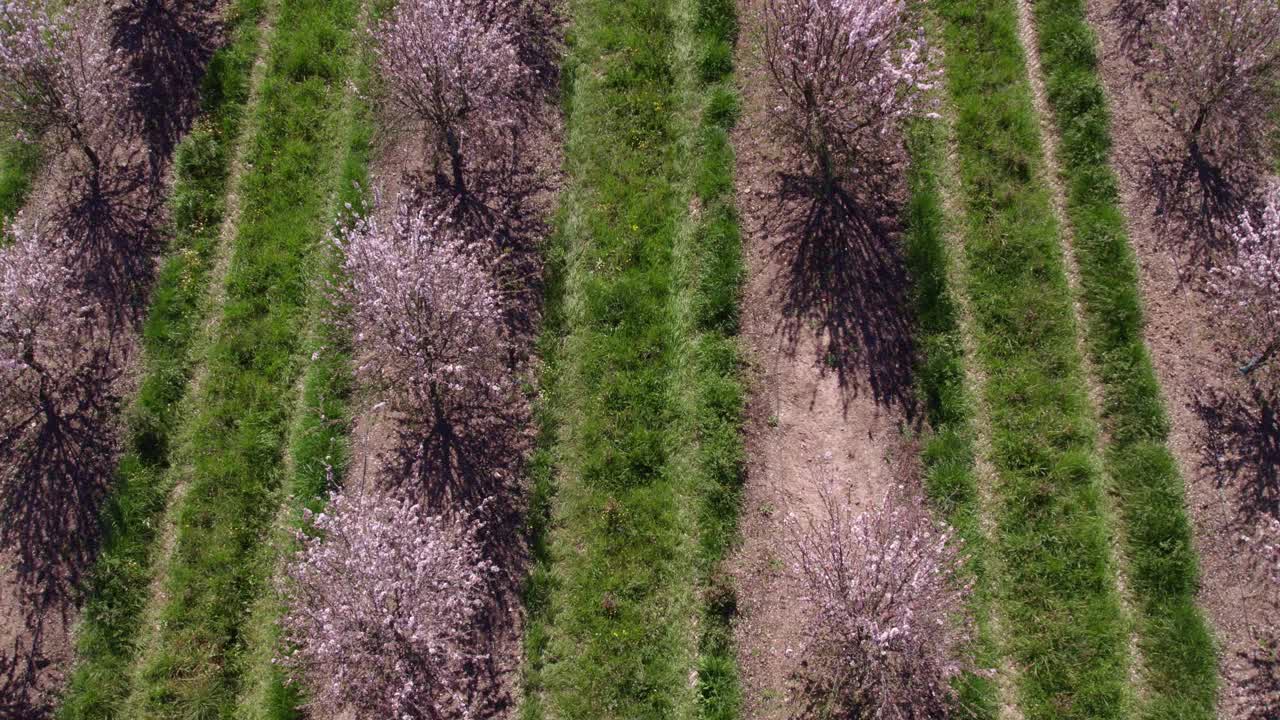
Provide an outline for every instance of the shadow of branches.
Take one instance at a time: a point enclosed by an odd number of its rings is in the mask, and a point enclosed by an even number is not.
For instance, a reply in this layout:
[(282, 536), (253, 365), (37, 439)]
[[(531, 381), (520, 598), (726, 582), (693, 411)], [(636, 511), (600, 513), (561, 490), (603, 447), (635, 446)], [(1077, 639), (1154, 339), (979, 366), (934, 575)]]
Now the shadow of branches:
[(72, 374), (42, 378), (40, 403), (21, 408), (0, 422), (0, 453), (7, 463), (0, 475), (0, 545), (16, 553), (14, 568), (32, 602), (25, 610), (35, 614), (70, 597), (93, 557), (97, 539), (98, 509), (106, 492), (116, 448), (113, 420), (119, 401), (112, 388), (118, 376), (117, 363), (105, 349), (90, 349)]
[(1251, 160), (1216, 157), (1195, 141), (1178, 142), (1167, 140), (1141, 149), (1131, 166), (1136, 168), (1136, 180), (1152, 200), (1159, 234), (1163, 237), (1162, 243), (1183, 255), (1188, 265), (1207, 269), (1215, 259), (1233, 248), (1231, 233), (1242, 215), (1256, 203), (1256, 188), (1260, 185)]
[(526, 162), (513, 155), (501, 163), (492, 163), (473, 171), (471, 189), (461, 196), (454, 194), (450, 180), (438, 171), (408, 173), (403, 183), (414, 190), (409, 201), (413, 209), (427, 208), (432, 215), (447, 214), (454, 223), (474, 229), (473, 234), (486, 240), (475, 248), (479, 261), (488, 268), (498, 285), (502, 299), (504, 324), (510, 337), (511, 364), (521, 364), (527, 357), (529, 347), (537, 332), (543, 291), (541, 252), (549, 228), (536, 199), (550, 190), (547, 182)]
[(774, 291), (781, 297), (783, 337), (793, 352), (808, 332), (819, 339), (815, 361), (836, 374), (848, 401), (866, 387), (879, 405), (900, 405), (910, 419), (914, 414), (912, 321), (910, 315), (909, 280), (899, 246), (895, 239), (897, 208), (889, 173), (871, 172), (832, 188), (806, 175), (783, 174), (764, 230), (775, 240), (771, 251), (773, 259), (787, 270), (782, 282)]
[(1255, 387), (1245, 391), (1204, 390), (1193, 400), (1192, 408), (1207, 428), (1202, 443), (1201, 466), (1213, 474), (1219, 487), (1233, 487), (1238, 495), (1237, 522), (1249, 528), (1264, 515), (1280, 518), (1280, 426), (1275, 399), (1268, 393)]
[(1240, 653), (1239, 659), (1244, 663), (1245, 677), (1238, 691), (1242, 701), (1243, 717), (1247, 720), (1276, 720), (1280, 715), (1280, 633), (1272, 627), (1255, 638), (1256, 645), (1252, 650)]
[(168, 161), (178, 141), (187, 131), (199, 105), (198, 89), (223, 30), (218, 19), (217, 0), (128, 0), (113, 9), (110, 17), (113, 46), (125, 54), (135, 83), (131, 90), (131, 112), (148, 147), (152, 179), (159, 180), (161, 167)]
[(117, 324), (139, 322), (144, 310), (154, 270), (154, 257), (163, 242), (158, 232), (163, 209), (163, 196), (154, 191), (147, 167), (135, 155), (120, 160), (95, 181), (79, 175), (68, 178), (58, 199), (49, 210), (49, 216), (61, 239), (61, 250), (83, 279), (83, 289), (110, 311), (108, 319)]
[[(26, 618), (24, 635), (14, 639), (10, 646), (0, 652), (0, 716), (10, 720), (44, 720), (52, 716), (53, 709), (48, 701), (37, 691), (40, 675), (52, 662), (41, 650), (46, 644), (45, 636), (47, 619), (43, 616)], [(67, 619), (61, 618), (64, 625)]]

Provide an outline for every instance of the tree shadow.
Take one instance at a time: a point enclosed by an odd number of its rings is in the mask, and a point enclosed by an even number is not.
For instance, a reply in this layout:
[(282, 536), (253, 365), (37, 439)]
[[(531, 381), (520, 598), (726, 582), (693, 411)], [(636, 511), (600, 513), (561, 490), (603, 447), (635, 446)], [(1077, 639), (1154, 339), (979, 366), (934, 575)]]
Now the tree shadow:
[(528, 429), (530, 420), (525, 399), (494, 394), (479, 402), (456, 403), (446, 411), (395, 414), (394, 444), (381, 460), (382, 476), (378, 481), (421, 502), (429, 511), (469, 515), (469, 521), (484, 525), (477, 535), (484, 557), (498, 566), (500, 572), (488, 578), (487, 601), (483, 611), (474, 619), (471, 631), (476, 656), (465, 661), (457, 677), (465, 678), (464, 694), (471, 712), (482, 717), (500, 717), (515, 706), (508, 680), (518, 668), (504, 664), (512, 658), (512, 615), (520, 609), (520, 596), (528, 554), (524, 539), (526, 496), (522, 479), (525, 461), (532, 442)]
[(1234, 488), (1239, 497), (1236, 521), (1250, 527), (1264, 515), (1280, 518), (1280, 422), (1274, 397), (1256, 386), (1246, 391), (1236, 392), (1209, 389), (1201, 391), (1192, 403), (1192, 408), (1207, 428), (1202, 443), (1201, 467), (1213, 473), (1219, 488), (1228, 487)]
[(1118, 0), (1107, 15), (1107, 20), (1115, 26), (1118, 32), (1119, 49), (1135, 62), (1141, 62), (1149, 56), (1151, 49), (1151, 37), (1159, 15), (1166, 8), (1166, 0)]
[(412, 189), (408, 201), (412, 210), (426, 209), (433, 214), (448, 216), (453, 223), (473, 230), (467, 234), (484, 239), (474, 247), (475, 257), (494, 277), (502, 298), (503, 323), (509, 339), (510, 365), (517, 366), (524, 360), (539, 328), (541, 299), (543, 295), (542, 242), (550, 229), (535, 199), (549, 190), (548, 185), (529, 163), (514, 157), (501, 164), (493, 164), (473, 172), (471, 189), (460, 195), (454, 192), (451, 181), (439, 172), (406, 173), (403, 184)]
[(472, 658), (466, 662), (459, 677), (466, 679), (463, 689), (471, 716), (491, 718), (507, 717), (516, 704), (507, 680), (519, 667), (504, 665), (503, 658), (511, 654), (507, 643), (511, 640), (513, 603), (519, 601), (509, 591), (506, 583), (490, 588), (491, 601), (474, 621), (471, 631), (478, 657)]
[[(835, 718), (852, 718), (875, 717), (879, 709), (857, 690), (856, 683), (841, 683), (837, 678), (846, 670), (835, 660), (810, 652), (788, 679), (796, 699), (793, 710), (787, 717), (791, 720), (831, 720)], [(944, 720), (957, 715), (956, 710), (963, 709), (958, 701), (953, 701), (950, 706), (931, 707), (913, 697), (900, 697), (895, 703), (896, 707), (886, 711), (883, 715), (914, 720)], [(903, 682), (901, 687), (911, 687), (910, 682)], [(887, 662), (878, 658), (869, 662)]]
[(1220, 157), (1194, 140), (1184, 142), (1171, 140), (1167, 135), (1138, 150), (1138, 156), (1133, 164), (1136, 180), (1152, 201), (1161, 242), (1185, 255), (1188, 266), (1208, 269), (1216, 258), (1231, 252), (1234, 244), (1232, 234), (1242, 215), (1257, 204), (1256, 189), (1259, 185), (1257, 172), (1253, 169), (1256, 159), (1244, 157)]
[(896, 237), (897, 204), (892, 198), (892, 172), (860, 174), (860, 180), (831, 187), (808, 176), (783, 174), (765, 230), (775, 241), (770, 255), (787, 270), (779, 287), (772, 289), (780, 298), (783, 316), (779, 327), (792, 353), (810, 333), (819, 339), (815, 362), (836, 375), (846, 404), (866, 388), (879, 405), (902, 407), (909, 419), (915, 415), (915, 395), (913, 381), (914, 346), (909, 292), (910, 282)]
[(126, 55), (135, 84), (131, 90), (130, 111), (141, 130), (148, 149), (151, 178), (159, 181), (161, 169), (171, 156), (176, 144), (187, 131), (199, 108), (199, 88), (222, 33), (217, 11), (218, 0), (129, 0), (113, 9), (110, 19), (113, 46)]
[(71, 597), (93, 559), (98, 539), (98, 511), (107, 491), (117, 447), (113, 423), (120, 399), (112, 389), (119, 375), (118, 361), (105, 349), (81, 349), (86, 357), (76, 362), (73, 372), (42, 377), (31, 401), (0, 420), (0, 456), (6, 458), (6, 466), (0, 472), (0, 546), (15, 553), (14, 570), (31, 603), (23, 610), (33, 618)]
[(1274, 629), (1270, 629), (1256, 639), (1256, 647), (1250, 651), (1240, 652), (1238, 656), (1244, 666), (1245, 676), (1239, 689), (1245, 707), (1243, 717), (1247, 720), (1275, 720), (1280, 717), (1280, 634)]
[(45, 621), (42, 617), (27, 620), (23, 636), (14, 639), (12, 645), (0, 654), (0, 717), (13, 720), (44, 720), (53, 716), (53, 708), (37, 689), (40, 684), (41, 673), (53, 662), (42, 651), (45, 645)]
[(415, 409), (412, 413), (400, 412), (395, 414), (395, 441), (382, 463), (394, 485), (408, 489), (428, 507), (475, 515), (485, 526), (479, 536), (488, 557), (507, 572), (521, 567), (526, 553), (519, 539), (524, 517), (523, 466), (531, 444), (527, 403), (514, 392), (491, 394), (477, 401), (457, 402), (431, 410)]
[(93, 179), (77, 172), (70, 177), (49, 215), (61, 243), (59, 248), (83, 279), (83, 289), (110, 311), (109, 319), (117, 323), (139, 323), (145, 309), (160, 241), (156, 229), (163, 210), (161, 196), (154, 192), (145, 166), (135, 156), (122, 159)]

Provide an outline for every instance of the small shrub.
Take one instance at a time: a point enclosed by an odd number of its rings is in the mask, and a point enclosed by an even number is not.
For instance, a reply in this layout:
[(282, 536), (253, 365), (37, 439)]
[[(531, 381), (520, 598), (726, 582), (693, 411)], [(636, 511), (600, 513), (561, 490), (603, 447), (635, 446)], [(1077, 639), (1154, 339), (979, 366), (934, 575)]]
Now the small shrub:
[(919, 499), (891, 493), (875, 508), (858, 514), (844, 497), (839, 497), (827, 477), (819, 480), (821, 515), (805, 523), (790, 515), (792, 567), (806, 589), (814, 611), (805, 630), (808, 654), (816, 661), (817, 680), (837, 712), (878, 720), (924, 720), (938, 717), (955, 701), (951, 680), (966, 670), (960, 645), (969, 637), (963, 614), (971, 588), (960, 581), (961, 559), (954, 533), (947, 526), (936, 523)]

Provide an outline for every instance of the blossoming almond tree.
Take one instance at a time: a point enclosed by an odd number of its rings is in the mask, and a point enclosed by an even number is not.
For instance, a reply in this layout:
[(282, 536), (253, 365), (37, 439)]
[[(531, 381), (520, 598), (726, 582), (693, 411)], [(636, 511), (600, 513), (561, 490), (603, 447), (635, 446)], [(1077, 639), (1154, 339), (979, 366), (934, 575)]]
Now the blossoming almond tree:
[(90, 181), (95, 188), (109, 158), (105, 156), (119, 136), (110, 131), (118, 130), (121, 102), (128, 98), (130, 87), (125, 64), (119, 53), (110, 47), (102, 3), (71, 3), (62, 16), (53, 16), (41, 0), (6, 0), (0, 3), (0, 122), (32, 140), (41, 139), (75, 148), (87, 163)]
[(388, 718), (426, 720), (471, 715), (463, 692), (468, 663), (477, 659), (472, 651), (473, 621), (484, 608), (488, 578), (497, 570), (483, 558), (475, 535), (479, 528), (466, 516), (451, 520), (427, 515), (419, 505), (375, 491), (358, 494), (335, 494), (326, 512), (312, 517), (315, 535), (301, 538), (302, 548), (288, 567), (283, 588), (287, 609), (282, 626), (292, 650), (282, 661), (307, 683), (314, 704), (330, 717), (352, 710), (360, 720)]
[(114, 450), (111, 418), (116, 402), (111, 386), (115, 372), (109, 348), (97, 335), (99, 326), (95, 307), (76, 291), (74, 274), (35, 232), (10, 231), (10, 244), (0, 250), (0, 544), (22, 549), (23, 558), (32, 571), (39, 572), (37, 557), (63, 561), (64, 570), (88, 554), (83, 539), (89, 537)]
[(363, 377), (376, 388), (392, 388), (404, 395), (403, 404), (425, 405), (447, 416), (448, 404), (473, 393), (486, 393), (502, 382), (506, 352), (501, 330), (500, 295), (488, 273), (473, 254), (473, 241), (445, 216), (434, 216), (401, 198), (390, 221), (380, 219), (376, 206), (336, 235), (335, 241), (342, 254), (346, 279), (340, 287), (341, 298), (351, 307)]
[[(510, 377), (508, 344), (504, 336), (500, 293), (486, 268), (476, 257), (488, 244), (474, 239), (444, 211), (438, 215), (413, 207), (408, 198), (401, 198), (389, 220), (382, 220), (376, 206), (337, 235), (336, 242), (343, 256), (344, 279), (338, 289), (341, 300), (350, 307), (362, 383), (385, 401), (395, 413), (409, 445), (420, 445), (438, 435), (454, 441), (461, 434), (483, 437), (498, 433), (507, 407), (517, 405), (515, 387)], [(423, 469), (432, 479), (443, 475), (441, 467)], [(475, 458), (453, 457), (461, 463)], [(445, 454), (457, 456), (456, 446)]]
[(922, 108), (922, 91), (928, 89), (936, 73), (930, 68), (928, 47), (904, 0), (767, 0), (763, 54), (779, 98), (774, 112), (778, 126), (797, 152), (814, 165), (827, 188), (850, 173), (874, 173), (879, 165), (896, 155), (896, 127)]
[(1211, 287), (1242, 354), (1250, 359), (1240, 368), (1246, 375), (1265, 369), (1272, 375), (1280, 375), (1270, 368), (1270, 361), (1280, 350), (1280, 182), (1270, 188), (1260, 214), (1253, 218), (1248, 212), (1243, 215), (1233, 235), (1234, 245), (1232, 258), (1213, 271)]
[(1172, 139), (1171, 146), (1159, 149), (1153, 159), (1152, 191), (1156, 194), (1159, 212), (1181, 214), (1195, 220), (1213, 236), (1214, 224), (1232, 220), (1241, 210), (1255, 178), (1280, 92), (1280, 5), (1270, 0), (1169, 0), (1151, 24), (1152, 49), (1140, 69), (1140, 81)]
[(433, 163), (455, 194), (467, 194), (469, 175), (486, 161), (501, 160), (514, 151), (515, 130), (528, 114), (527, 89), (533, 78), (520, 59), (514, 39), (517, 29), (511, 18), (488, 9), (485, 3), (474, 0), (401, 0), (388, 18), (377, 25), (375, 35), (379, 68), (386, 84), (389, 110), (415, 127), (427, 130)]
[(790, 517), (792, 566), (806, 590), (814, 611), (805, 630), (808, 652), (828, 685), (837, 713), (861, 709), (863, 717), (879, 720), (924, 720), (938, 717), (954, 699), (950, 681), (966, 669), (960, 645), (967, 637), (963, 614), (971, 588), (959, 580), (959, 542), (949, 528), (935, 523), (919, 500), (893, 493), (868, 512), (856, 513), (848, 500), (838, 495), (828, 476), (819, 477), (822, 513), (806, 522)]

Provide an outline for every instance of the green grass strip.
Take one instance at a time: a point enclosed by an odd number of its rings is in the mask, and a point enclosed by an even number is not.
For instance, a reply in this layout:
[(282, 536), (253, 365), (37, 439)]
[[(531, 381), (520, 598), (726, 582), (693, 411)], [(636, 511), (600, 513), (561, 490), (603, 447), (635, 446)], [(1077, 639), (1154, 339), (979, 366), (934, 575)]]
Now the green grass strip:
[[(921, 448), (925, 490), (934, 507), (964, 541), (970, 581), (975, 589), (970, 609), (976, 627), (970, 651), (978, 668), (997, 668), (1000, 660), (991, 631), (992, 582), (985, 556), (991, 551), (982, 526), (982, 503), (976, 465), (976, 433), (973, 399), (966, 380), (966, 358), (960, 323), (961, 310), (955, 299), (947, 237), (950, 222), (944, 210), (942, 168), (945, 139), (942, 123), (928, 120), (915, 123), (908, 136), (910, 163), (908, 174), (909, 199), (904, 212), (906, 231), (904, 237), (905, 258), (912, 280), (917, 350), (916, 383), (930, 431)], [(977, 674), (966, 674), (959, 682), (960, 716), (972, 720), (993, 720), (999, 715), (996, 682)]]
[(1106, 96), (1097, 73), (1096, 41), (1082, 0), (1036, 0), (1033, 4), (1048, 97), (1061, 139), (1059, 163), (1067, 193), (1067, 213), (1074, 235), (1074, 251), (1080, 271), (1088, 350), (1103, 390), (1103, 423), (1108, 435), (1105, 457), (1121, 521), (1130, 591), (1138, 611), (1138, 638), (1143, 672), (1138, 717), (1151, 720), (1210, 720), (1216, 716), (1217, 662), (1211, 633), (1195, 602), (1199, 573), (1182, 477), (1168, 445), (1170, 426), (1155, 371), (1144, 341), (1144, 319), (1137, 262), (1130, 245), (1111, 164), (1110, 116)]
[(674, 244), (672, 312), (676, 328), (673, 437), (682, 442), (673, 446), (670, 472), (688, 482), (696, 499), (701, 610), (697, 664), (697, 717), (709, 720), (731, 720), (738, 716), (741, 695), (731, 621), (736, 610), (734, 590), (719, 565), (738, 537), (737, 519), (746, 463), (741, 430), (745, 398), (738, 341), (740, 296), (745, 273), (734, 180), (735, 158), (730, 133), (739, 115), (740, 99), (732, 78), (734, 49), (738, 31), (735, 0), (681, 0), (674, 5), (678, 66), (676, 87), (683, 111), (677, 117), (683, 179), (680, 196), (694, 199), (684, 204)]
[(131, 718), (231, 717), (239, 688), (238, 659), (244, 651), (244, 621), (267, 572), (257, 550), (279, 508), (284, 445), (304, 364), (304, 338), (315, 253), (324, 246), (337, 175), (333, 158), (345, 151), (343, 105), (359, 4), (357, 0), (283, 0), (271, 49), (242, 190), (242, 216), (228, 275), (220, 325), (206, 362), (208, 375), (186, 433), (188, 445), (180, 450), (190, 489), (178, 511), (176, 548), (163, 584), (166, 597), (150, 653), (140, 660), (139, 686), (134, 687), (126, 713)]
[(77, 629), (77, 657), (58, 716), (67, 720), (122, 717), (120, 706), (128, 691), (128, 667), (134, 655), (142, 610), (147, 600), (152, 555), (161, 516), (172, 485), (168, 459), (195, 366), (196, 342), (210, 309), (204, 301), (218, 253), (219, 234), (225, 214), (231, 156), (239, 138), (250, 91), (250, 72), (259, 48), (263, 0), (239, 0), (227, 18), (232, 41), (212, 58), (202, 88), (203, 115), (176, 151), (173, 193), (170, 200), (173, 239), (156, 281), (142, 335), (142, 373), (138, 395), (132, 401), (124, 417), (125, 448), (103, 516), (105, 537), (99, 560), (91, 574), (82, 619)]
[(996, 597), (1009, 652), (1018, 667), (1019, 703), (1026, 720), (1123, 718), (1129, 715), (1127, 628), (1119, 602), (1101, 486), (1096, 425), (1087, 395), (1059, 232), (1042, 172), (1044, 161), (1012, 0), (939, 0), (948, 89), (955, 111), (968, 292), (992, 425), (992, 462), (997, 472), (994, 550), (1003, 569)]
[(567, 186), (563, 193), (559, 229), (548, 254), (554, 282), (547, 322), (563, 334), (543, 341), (552, 346), (540, 412), (548, 445), (534, 466), (541, 478), (534, 506), (548, 508), (549, 533), (542, 564), (535, 568), (529, 596), (534, 613), (523, 716), (600, 720), (620, 718), (635, 720), (693, 716), (699, 695), (689, 676), (698, 658), (699, 480), (684, 475), (673, 459), (691, 439), (680, 435), (676, 393), (698, 394), (698, 389), (676, 388), (673, 378), (684, 336), (672, 312), (676, 282), (673, 255), (689, 198), (680, 192), (679, 93), (673, 59), (677, 31), (673, 3), (668, 0), (575, 0), (569, 4), (572, 27), (567, 77)]
[[(311, 360), (302, 379), (301, 405), (290, 434), (291, 475), (286, 481), (287, 535), (263, 546), (263, 565), (278, 569), (296, 549), (292, 533), (303, 526), (302, 510), (322, 511), (329, 487), (329, 469), (340, 483), (350, 457), (351, 399), (354, 388), (353, 346), (350, 334), (338, 320), (340, 311), (324, 291), (342, 273), (337, 249), (328, 244), (317, 256), (318, 269), (312, 275), (322, 279), (314, 284), (309, 335), (304, 352)], [(241, 675), (247, 680), (234, 716), (238, 720), (294, 720), (305, 717), (302, 707), (305, 700), (300, 683), (291, 683), (285, 670), (273, 661), (281, 650), (279, 620), (285, 609), (274, 587), (262, 586), (251, 624), (250, 643)], [(341, 165), (334, 212), (337, 222), (348, 220), (345, 207), (363, 207), (368, 198), (370, 160), (373, 147), (374, 121), (372, 110), (365, 98), (372, 84), (372, 58), (368, 49), (356, 56), (353, 75), (358, 92), (348, 99), (349, 115), (346, 152)], [(388, 5), (382, 0), (375, 0), (375, 6)]]
[(43, 153), (37, 144), (12, 141), (0, 147), (0, 223), (6, 223), (14, 218), (24, 205), (42, 161)]

